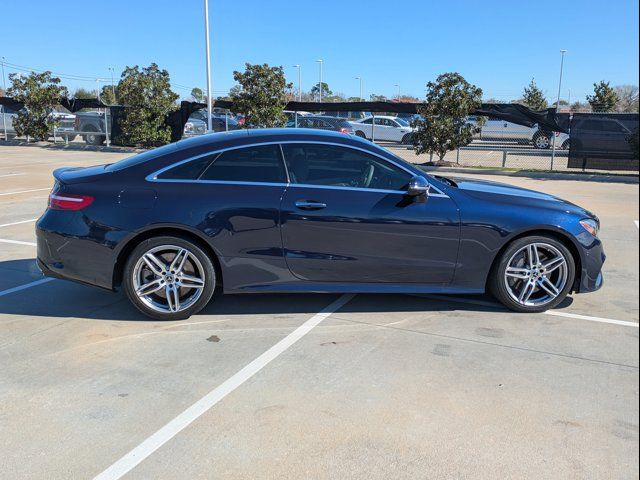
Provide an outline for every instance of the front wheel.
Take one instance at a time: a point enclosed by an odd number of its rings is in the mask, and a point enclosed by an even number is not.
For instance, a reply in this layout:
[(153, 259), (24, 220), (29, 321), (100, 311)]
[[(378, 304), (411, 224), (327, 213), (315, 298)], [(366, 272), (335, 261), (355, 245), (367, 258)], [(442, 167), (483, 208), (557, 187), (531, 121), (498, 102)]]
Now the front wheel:
[(127, 261), (124, 272), (124, 290), (133, 305), (144, 314), (158, 320), (180, 320), (198, 312), (210, 301), (216, 286), (216, 273), (210, 258), (200, 247), (188, 240), (179, 237), (163, 236), (145, 240), (134, 249)]
[(359, 131), (356, 131), (355, 135), (361, 138), (366, 139), (366, 134), (365, 136), (364, 132), (357, 130)]
[(575, 277), (575, 262), (572, 255), (563, 243), (550, 236), (532, 236), (516, 240), (506, 249), (491, 272), (490, 283), (490, 289), (494, 296), (509, 309), (519, 312), (528, 313), (536, 313), (545, 311), (558, 305), (566, 298), (572, 287)]
[(551, 139), (550, 134), (543, 132), (537, 132), (533, 138), (533, 144), (536, 149), (548, 149), (551, 144)]
[(407, 133), (402, 137), (401, 142), (402, 145), (408, 145), (412, 144), (413, 140), (413, 134), (411, 133)]

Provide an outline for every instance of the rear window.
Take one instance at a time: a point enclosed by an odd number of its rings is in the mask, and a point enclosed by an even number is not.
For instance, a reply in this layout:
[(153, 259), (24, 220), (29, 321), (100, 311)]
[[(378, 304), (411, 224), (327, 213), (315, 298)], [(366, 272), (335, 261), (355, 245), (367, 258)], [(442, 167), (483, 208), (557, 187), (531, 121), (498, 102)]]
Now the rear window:
[(104, 167), (106, 171), (117, 171), (137, 165), (141, 164), (167, 154), (175, 152), (177, 149), (176, 144), (170, 144), (151, 150), (140, 153)]
[(197, 180), (206, 168), (217, 155), (216, 153), (212, 155), (207, 155), (201, 158), (180, 164), (156, 176), (159, 179), (186, 180)]

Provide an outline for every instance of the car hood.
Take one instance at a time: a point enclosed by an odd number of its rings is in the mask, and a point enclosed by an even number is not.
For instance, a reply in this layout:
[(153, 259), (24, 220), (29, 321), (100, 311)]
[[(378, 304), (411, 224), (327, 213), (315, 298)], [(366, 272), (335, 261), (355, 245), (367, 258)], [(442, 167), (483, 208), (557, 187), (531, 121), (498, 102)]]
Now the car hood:
[(448, 177), (457, 184), (457, 189), (474, 198), (485, 200), (489, 200), (508, 205), (518, 205), (543, 207), (570, 213), (574, 213), (588, 217), (598, 218), (587, 210), (568, 201), (552, 195), (503, 183), (469, 178), (455, 177)]

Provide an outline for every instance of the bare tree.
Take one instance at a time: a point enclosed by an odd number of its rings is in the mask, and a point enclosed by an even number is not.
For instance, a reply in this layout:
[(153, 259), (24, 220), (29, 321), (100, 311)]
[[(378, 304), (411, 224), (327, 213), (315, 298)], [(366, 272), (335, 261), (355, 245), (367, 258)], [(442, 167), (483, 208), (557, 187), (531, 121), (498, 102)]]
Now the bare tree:
[(618, 97), (618, 101), (616, 104), (616, 111), (624, 113), (637, 113), (639, 110), (639, 88), (635, 85), (621, 85), (614, 87), (614, 89)]

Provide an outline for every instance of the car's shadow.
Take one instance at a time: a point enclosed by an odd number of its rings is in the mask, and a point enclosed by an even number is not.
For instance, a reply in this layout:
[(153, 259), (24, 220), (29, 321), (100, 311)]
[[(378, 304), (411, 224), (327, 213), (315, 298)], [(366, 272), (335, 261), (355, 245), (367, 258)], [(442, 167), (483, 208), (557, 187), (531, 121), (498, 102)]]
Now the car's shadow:
[[(61, 280), (56, 280), (0, 296), (0, 314), (27, 317), (70, 317), (100, 320), (129, 321), (150, 321), (132, 306), (122, 291), (114, 292)], [(472, 312), (508, 313), (506, 309), (487, 296), (463, 296), (387, 294), (359, 294), (339, 310), (343, 313), (372, 313), (474, 311)], [(261, 315), (316, 314), (340, 296), (339, 294), (263, 294), (217, 295), (201, 312), (193, 316), (191, 320), (208, 315), (236, 316), (245, 315)], [(0, 288), (2, 291), (40, 279), (33, 259), (21, 259), (0, 262), (0, 275), (6, 276), (12, 273), (24, 276), (25, 280), (18, 284)], [(561, 307), (567, 307), (572, 301), (569, 297)]]

